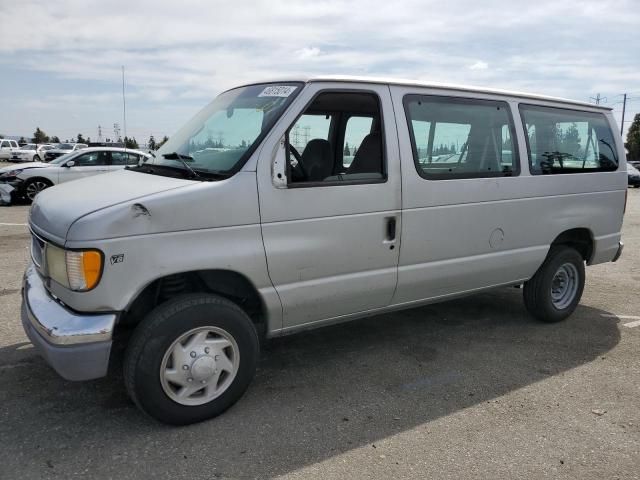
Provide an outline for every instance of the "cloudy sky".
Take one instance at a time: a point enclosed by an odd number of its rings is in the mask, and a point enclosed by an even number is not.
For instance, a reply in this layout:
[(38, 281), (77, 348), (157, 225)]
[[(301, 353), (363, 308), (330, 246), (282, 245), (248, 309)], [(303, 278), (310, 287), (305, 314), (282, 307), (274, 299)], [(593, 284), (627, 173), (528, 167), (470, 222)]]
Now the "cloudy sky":
[(310, 1), (255, 1), (182, 0), (178, 1), (0, 0), (0, 134), (30, 136), (37, 126), (64, 139), (81, 133), (96, 139), (99, 124), (106, 135), (113, 134), (113, 123), (122, 123), (121, 65), (126, 67), (127, 130), (142, 142), (152, 135), (169, 135), (221, 90), (245, 81), (290, 75), (336, 74), (390, 76), (506, 88), (561, 96), (586, 101), (600, 92), (620, 120), (622, 93), (630, 93), (627, 119), (640, 110), (640, 0), (530, 0)]

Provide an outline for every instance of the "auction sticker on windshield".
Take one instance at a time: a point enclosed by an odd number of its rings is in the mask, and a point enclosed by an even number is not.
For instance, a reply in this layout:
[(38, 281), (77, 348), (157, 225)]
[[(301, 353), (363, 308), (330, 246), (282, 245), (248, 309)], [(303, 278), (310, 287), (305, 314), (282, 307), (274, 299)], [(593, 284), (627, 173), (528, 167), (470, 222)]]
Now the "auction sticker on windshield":
[(264, 89), (257, 97), (287, 97), (298, 87), (294, 86), (269, 86)]

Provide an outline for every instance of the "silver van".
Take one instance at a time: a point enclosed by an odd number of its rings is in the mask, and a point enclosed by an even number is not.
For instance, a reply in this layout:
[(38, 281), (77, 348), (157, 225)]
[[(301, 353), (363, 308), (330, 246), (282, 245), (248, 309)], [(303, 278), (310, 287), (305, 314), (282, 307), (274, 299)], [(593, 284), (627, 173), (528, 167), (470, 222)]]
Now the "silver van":
[(186, 124), (145, 165), (52, 187), (39, 194), (31, 208), (32, 262), (24, 277), (22, 320), (26, 333), (50, 365), (67, 380), (87, 380), (107, 375), (114, 338), (125, 340), (124, 377), (128, 393), (143, 411), (165, 423), (186, 424), (217, 416), (239, 399), (254, 376), (262, 339), (365, 316), (427, 304), (498, 287), (523, 285), (525, 307), (538, 320), (555, 323), (572, 314), (582, 295), (586, 265), (616, 261), (622, 252), (621, 229), (626, 199), (627, 178), (624, 148), (609, 108), (561, 99), (493, 90), (400, 81), (325, 77), (310, 79), (252, 84), (225, 91)]

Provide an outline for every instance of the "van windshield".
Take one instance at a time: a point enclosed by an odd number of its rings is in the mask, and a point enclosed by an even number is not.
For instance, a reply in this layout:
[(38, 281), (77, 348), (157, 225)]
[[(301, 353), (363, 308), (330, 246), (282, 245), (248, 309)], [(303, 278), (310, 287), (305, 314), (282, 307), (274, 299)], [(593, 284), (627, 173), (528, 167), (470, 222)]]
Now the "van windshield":
[(229, 176), (238, 171), (257, 146), (301, 89), (302, 83), (281, 83), (277, 84), (259, 84), (233, 89), (221, 94), (194, 117), (165, 143), (146, 166), (154, 165), (177, 168), (204, 174), (211, 174)]

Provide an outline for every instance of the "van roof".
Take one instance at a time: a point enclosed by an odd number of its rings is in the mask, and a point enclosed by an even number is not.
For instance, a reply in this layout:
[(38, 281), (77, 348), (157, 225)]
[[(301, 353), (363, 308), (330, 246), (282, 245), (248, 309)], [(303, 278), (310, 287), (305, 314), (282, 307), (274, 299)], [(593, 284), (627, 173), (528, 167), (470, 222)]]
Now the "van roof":
[(306, 77), (270, 79), (262, 82), (252, 82), (246, 85), (262, 83), (274, 83), (288, 81), (288, 82), (295, 81), (307, 83), (320, 82), (336, 82), (369, 83), (393, 85), (406, 86), (413, 86), (436, 89), (493, 94), (516, 97), (560, 103), (609, 111), (613, 109), (610, 107), (558, 97), (492, 88), (435, 82), (419, 80), (403, 79), (380, 77), (354, 76), (320, 75)]

